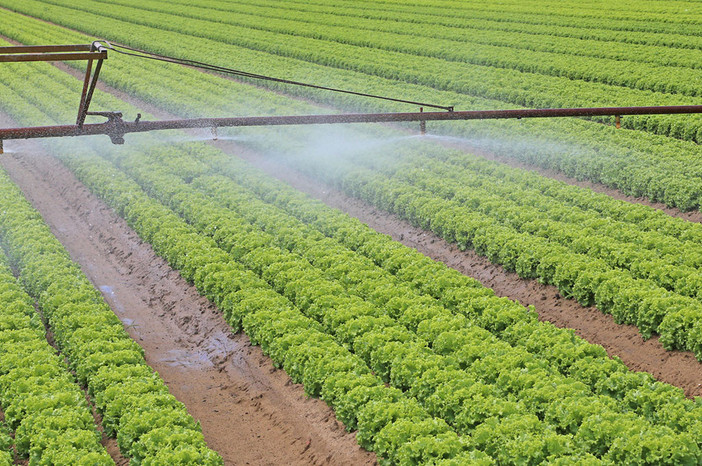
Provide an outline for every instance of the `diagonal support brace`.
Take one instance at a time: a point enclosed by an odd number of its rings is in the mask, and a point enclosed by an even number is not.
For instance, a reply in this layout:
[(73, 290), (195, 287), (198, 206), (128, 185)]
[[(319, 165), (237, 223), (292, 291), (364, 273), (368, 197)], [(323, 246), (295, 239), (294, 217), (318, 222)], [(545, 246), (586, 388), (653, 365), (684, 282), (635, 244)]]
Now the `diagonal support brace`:
[[(102, 67), (103, 59), (98, 59), (94, 74), (92, 71), (93, 60), (88, 60), (79, 109), (76, 124), (80, 127), (82, 127), (89, 112), (89, 108), (98, 79)], [(102, 46), (96, 42), (91, 43), (91, 52), (99, 50)]]

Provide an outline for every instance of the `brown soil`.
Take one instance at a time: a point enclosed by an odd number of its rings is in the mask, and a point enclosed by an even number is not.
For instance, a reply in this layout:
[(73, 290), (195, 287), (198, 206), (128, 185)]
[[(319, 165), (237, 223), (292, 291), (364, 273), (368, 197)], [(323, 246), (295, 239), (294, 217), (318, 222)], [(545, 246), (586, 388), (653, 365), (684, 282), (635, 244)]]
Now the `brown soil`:
[[(30, 201), (40, 212), (55, 234), (124, 323), (128, 332), (145, 350), (147, 362), (160, 374), (176, 397), (201, 424), (208, 445), (224, 457), (226, 464), (376, 464), (375, 455), (360, 448), (356, 443), (354, 434), (348, 433), (323, 401), (306, 398), (300, 385), (293, 384), (285, 372), (274, 368), (271, 361), (242, 334), (233, 334), (215, 307), (205, 299), (131, 230), (121, 218), (94, 196), (59, 162), (33, 143), (13, 141), (5, 147), (11, 151), (1, 158), (0, 162)], [(119, 454), (113, 438), (106, 443), (112, 454)], [(0, 116), (0, 126), (10, 126), (12, 122)]]

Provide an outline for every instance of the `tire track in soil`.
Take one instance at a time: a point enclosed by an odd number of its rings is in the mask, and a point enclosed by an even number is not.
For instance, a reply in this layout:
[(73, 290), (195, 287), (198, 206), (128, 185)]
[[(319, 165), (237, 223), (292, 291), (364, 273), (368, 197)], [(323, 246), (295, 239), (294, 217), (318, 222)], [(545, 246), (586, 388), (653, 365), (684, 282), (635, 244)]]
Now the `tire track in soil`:
[[(223, 456), (226, 464), (337, 464), (360, 465), (376, 463), (375, 455), (357, 445), (354, 434), (348, 433), (324, 401), (306, 398), (301, 385), (294, 384), (285, 372), (274, 368), (270, 359), (242, 333), (233, 334), (215, 306), (204, 298), (145, 243), (107, 206), (88, 191), (61, 162), (49, 155), (36, 143), (13, 141), (9, 153), (0, 158), (0, 162), (49, 225), (54, 233), (123, 322), (127, 331), (145, 350), (147, 363), (159, 373), (177, 399), (184, 403), (193, 417), (200, 421), (208, 445)], [(7, 117), (0, 115), (0, 127), (14, 125)]]

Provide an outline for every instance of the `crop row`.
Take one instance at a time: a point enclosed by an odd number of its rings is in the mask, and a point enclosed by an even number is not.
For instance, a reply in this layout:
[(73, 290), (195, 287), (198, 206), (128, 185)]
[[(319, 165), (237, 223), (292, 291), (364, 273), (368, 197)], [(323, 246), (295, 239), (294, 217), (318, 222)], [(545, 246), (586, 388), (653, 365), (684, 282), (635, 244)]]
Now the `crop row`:
[[(156, 14), (145, 15), (140, 10), (123, 8), (106, 10), (98, 16), (82, 10), (78, 16), (73, 8), (54, 6), (38, 0), (27, 0), (18, 8), (23, 12), (96, 34), (105, 35), (105, 27), (112, 30), (108, 36), (115, 41), (134, 44), (134, 36), (148, 36), (152, 38), (150, 47), (153, 51), (184, 55), (184, 50), (176, 50), (187, 41), (193, 45), (200, 40), (216, 42), (220, 50), (223, 45), (263, 52), (270, 55), (285, 57), (344, 70), (349, 70), (401, 82), (417, 83), (428, 88), (493, 99), (517, 105), (533, 107), (630, 106), (694, 104), (698, 98), (631, 89), (611, 85), (573, 80), (566, 77), (548, 76), (515, 70), (453, 62), (429, 57), (418, 58), (410, 54), (364, 47), (360, 55), (358, 47), (316, 39), (267, 33), (263, 31), (224, 26), (218, 23), (204, 23), (197, 29), (204, 39), (179, 32), (185, 27), (177, 16)], [(624, 126), (694, 141), (702, 134), (702, 117), (689, 114), (682, 124), (671, 123), (671, 117), (651, 115), (646, 118), (629, 118), (624, 120)], [(202, 60), (201, 54), (188, 54), (187, 58)], [(175, 43), (166, 38), (172, 35), (179, 36)], [(206, 50), (208, 46), (201, 44), (197, 50)], [(0, 4), (13, 3), (3, 0)]]
[[(133, 0), (122, 0), (119, 12), (104, 14), (133, 23), (159, 27), (163, 30), (186, 32), (190, 35), (214, 39), (224, 43), (233, 43), (234, 32), (248, 38), (260, 36), (262, 40), (274, 41), (276, 37), (293, 37), (299, 41), (310, 39), (401, 53), (416, 57), (429, 57), (446, 61), (510, 69), (536, 74), (622, 86), (636, 89), (691, 96), (699, 96), (701, 91), (696, 83), (702, 76), (702, 71), (683, 67), (670, 66), (669, 62), (662, 64), (631, 62), (625, 57), (610, 58), (577, 56), (567, 51), (539, 51), (507, 45), (495, 44), (488, 38), (481, 35), (481, 42), (466, 43), (433, 37), (421, 41), (414, 35), (401, 35), (361, 29), (352, 24), (334, 26), (326, 24), (275, 19), (253, 15), (247, 17), (239, 12), (232, 19), (222, 18), (222, 11), (209, 10), (203, 16), (201, 7), (181, 6), (175, 9), (170, 4), (167, 12), (162, 3), (154, 2), (150, 4)], [(63, 1), (60, 5), (87, 11), (84, 5), (77, 1), (70, 3)], [(583, 43), (571, 46), (574, 51), (583, 50)], [(660, 49), (651, 54), (660, 57)], [(144, 10), (150, 11), (148, 15), (144, 15)], [(192, 10), (199, 14), (193, 17)]]
[[(694, 173), (687, 174), (700, 149), (697, 145), (639, 132), (616, 131), (583, 121), (525, 121), (513, 121), (465, 123), (449, 126), (433, 125), (435, 131), (471, 136), (473, 144), (502, 155), (533, 164), (561, 171), (570, 176), (600, 182), (635, 196), (643, 196), (686, 210), (698, 207), (702, 193), (702, 180)], [(117, 59), (109, 63), (115, 73), (105, 73), (104, 79), (112, 85), (177, 113), (201, 115), (203, 104), (217, 115), (249, 114), (253, 108), (257, 113), (319, 111), (313, 107), (278, 96), (274, 98), (257, 89), (189, 70), (168, 68), (160, 65)], [(327, 84), (345, 86), (357, 83), (358, 89), (371, 89), (390, 95), (397, 95), (397, 86), (386, 80), (349, 72), (330, 73), (322, 67), (306, 66), (284, 58), (271, 60), (270, 56), (240, 49), (235, 53), (253, 67), (260, 63), (260, 72), (270, 72), (271, 66), (285, 66), (298, 79), (314, 81), (323, 73)], [(0, 11), (7, 25), (6, 34), (27, 43), (68, 42), (89, 41), (87, 37), (15, 14)], [(384, 108), (347, 97), (317, 95), (313, 97), (338, 106), (366, 111), (380, 110)], [(501, 104), (496, 101), (469, 99), (456, 93), (438, 92), (436, 100), (447, 102), (459, 99), (469, 108), (494, 108)], [(406, 83), (403, 87), (406, 98), (427, 99), (427, 89)], [(171, 41), (185, 51), (189, 46), (182, 37)], [(110, 28), (103, 28), (92, 32), (102, 35), (110, 35)], [(222, 101), (220, 95), (236, 95), (238, 99)], [(148, 70), (148, 73), (134, 73), (133, 69)], [(300, 91), (300, 95), (311, 97), (308, 93)], [(149, 43), (135, 44), (148, 48)]]
[[(100, 443), (100, 436), (96, 429), (94, 420), (84, 394), (60, 357), (46, 339), (44, 326), (39, 315), (34, 308), (32, 299), (23, 291), (9, 267), (5, 255), (0, 251), (0, 390), (0, 400), (6, 425), (15, 435), (16, 450), (20, 457), (29, 457), (30, 464), (88, 464), (105, 465), (114, 463)], [(2, 442), (1, 464), (13, 464), (13, 459), (4, 436)], [(3, 184), (12, 183), (3, 173), (0, 177)], [(11, 200), (3, 192), (2, 207)]]

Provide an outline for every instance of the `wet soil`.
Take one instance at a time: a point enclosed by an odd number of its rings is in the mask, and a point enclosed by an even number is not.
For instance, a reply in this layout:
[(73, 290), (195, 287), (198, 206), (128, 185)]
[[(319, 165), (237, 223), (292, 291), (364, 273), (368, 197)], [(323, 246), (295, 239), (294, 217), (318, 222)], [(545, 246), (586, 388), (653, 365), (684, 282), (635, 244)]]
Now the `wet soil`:
[[(300, 385), (293, 384), (285, 372), (274, 368), (271, 361), (243, 334), (233, 334), (217, 309), (204, 298), (145, 243), (107, 206), (94, 196), (56, 159), (46, 154), (38, 144), (13, 141), (5, 147), (11, 151), (0, 158), (0, 162), (30, 201), (40, 212), (55, 234), (124, 323), (126, 330), (145, 350), (147, 363), (159, 373), (177, 399), (184, 403), (192, 416), (200, 422), (208, 445), (224, 457), (226, 464), (340, 464), (359, 465), (376, 463), (375, 455), (365, 451), (357, 445), (354, 434), (347, 432), (324, 401), (306, 398)], [(117, 454), (116, 441), (107, 440), (107, 448)], [(0, 126), (12, 126), (10, 120), (0, 115)]]

